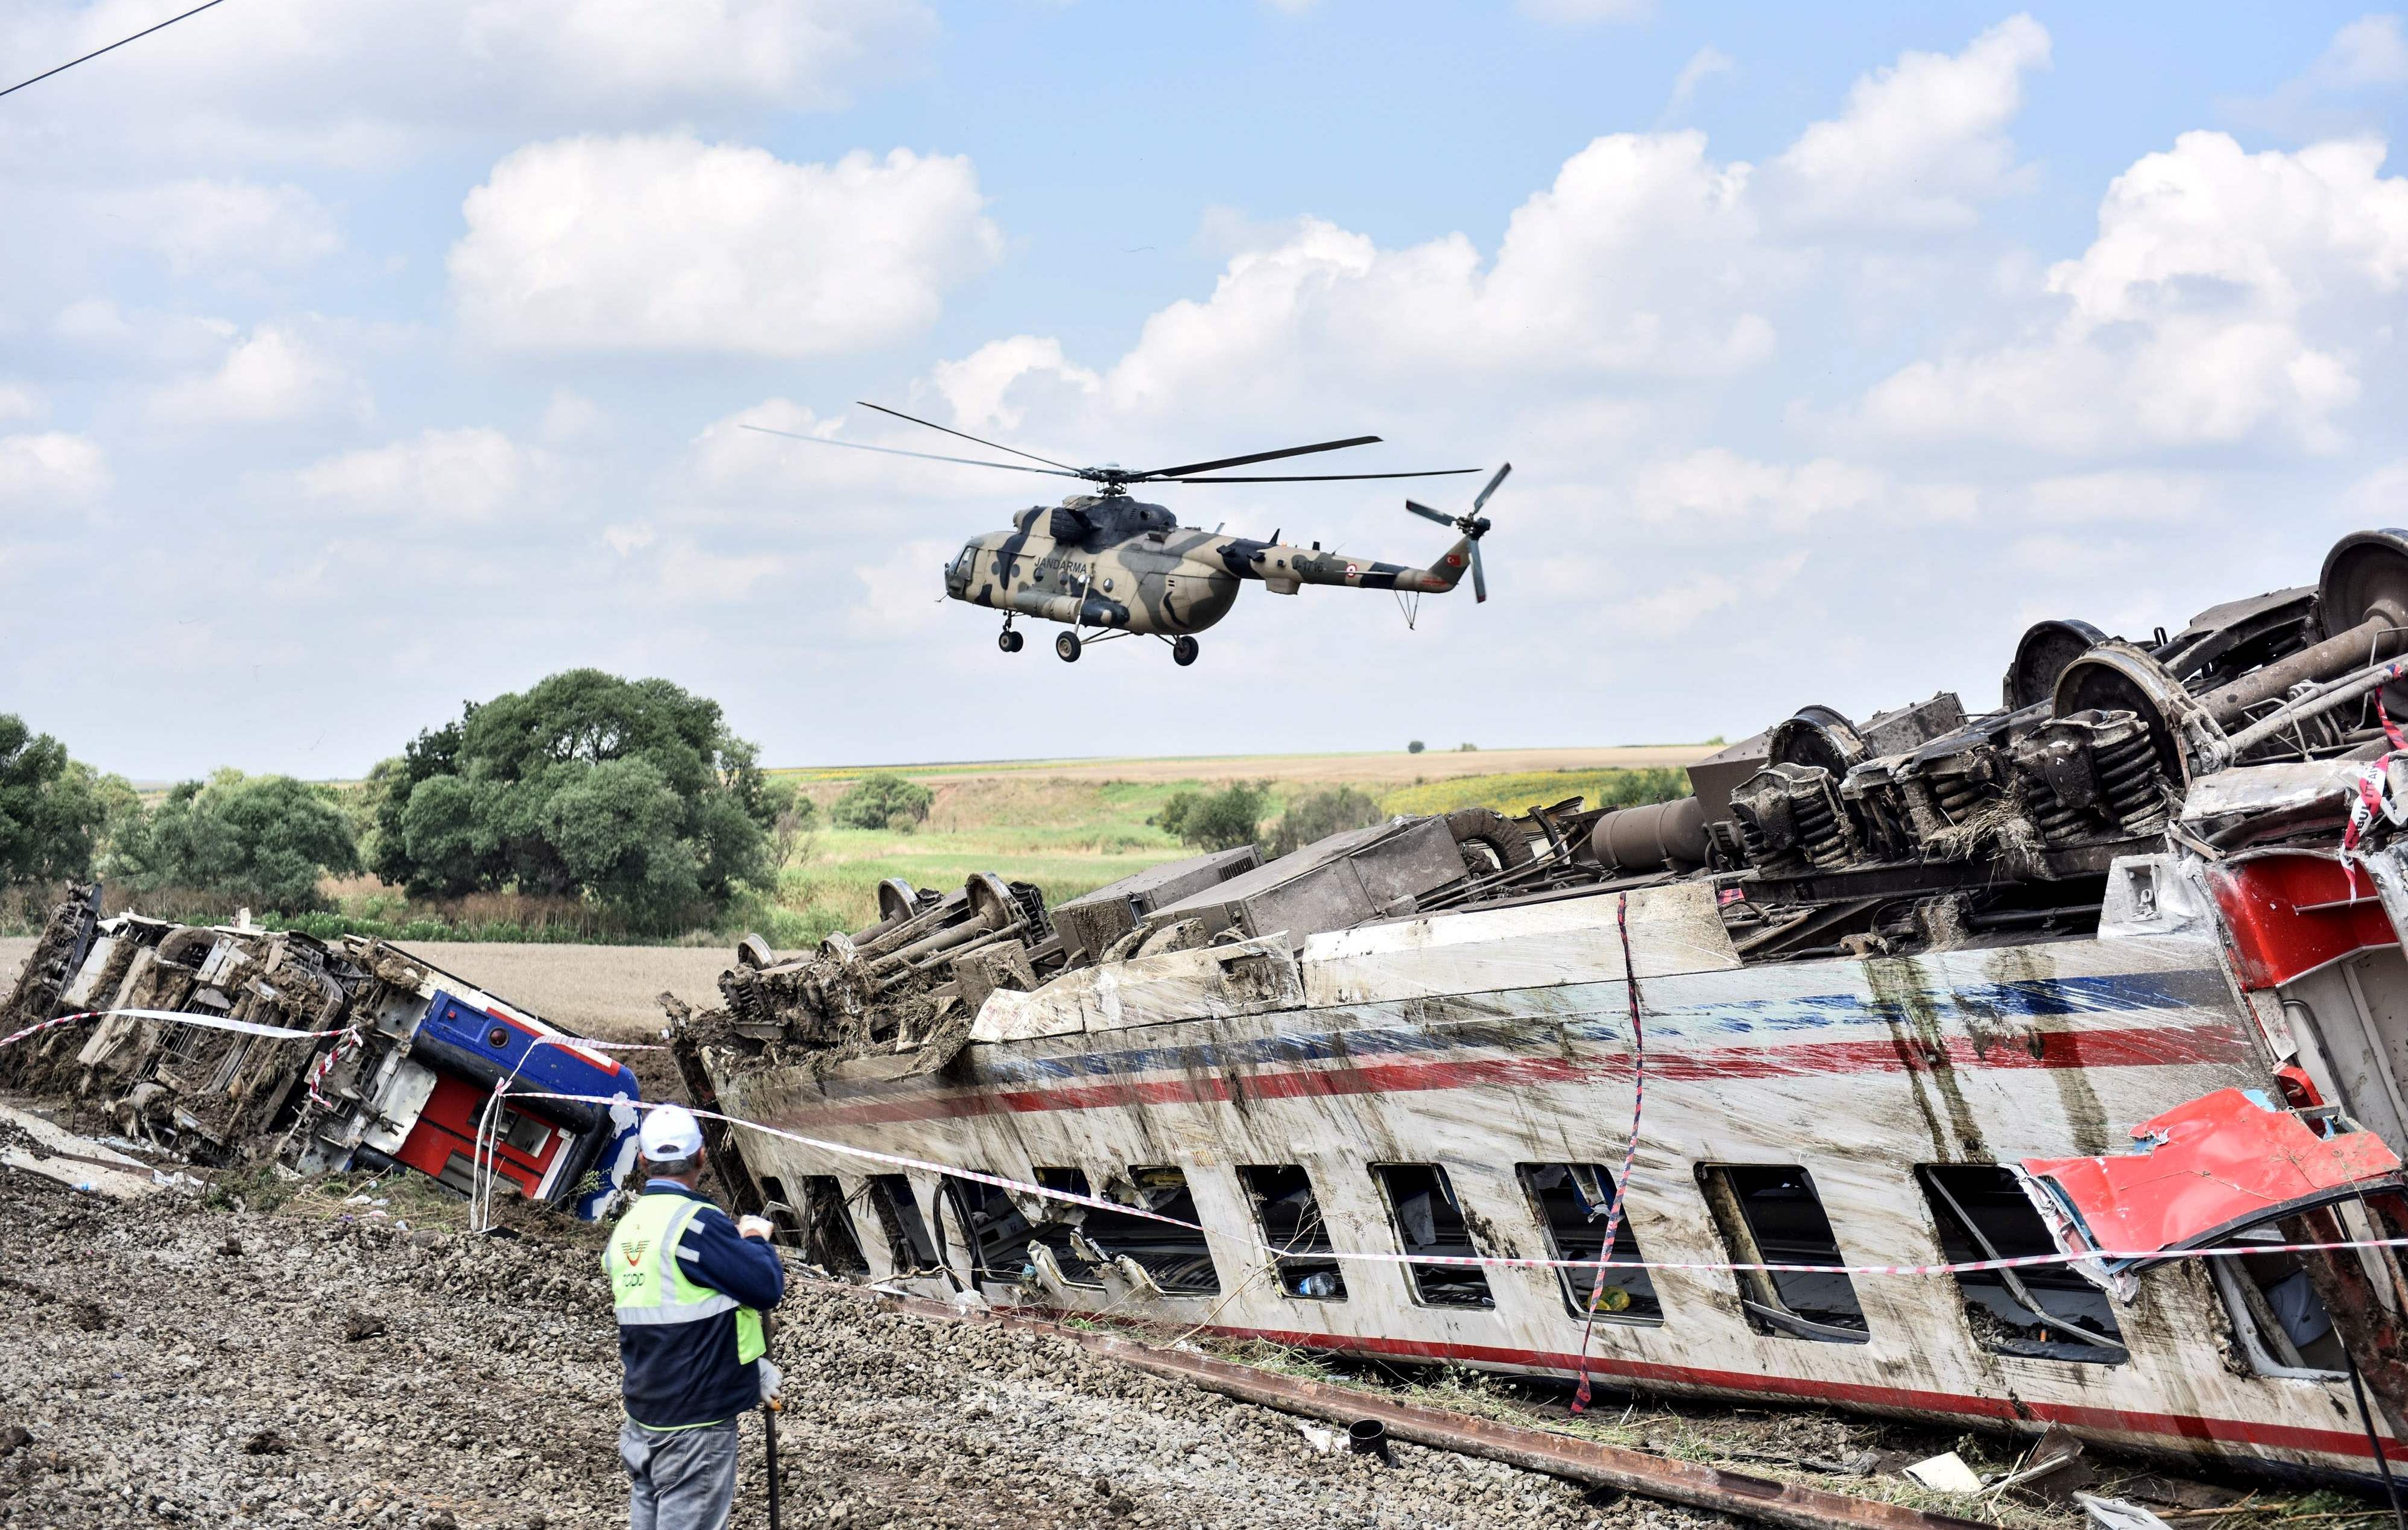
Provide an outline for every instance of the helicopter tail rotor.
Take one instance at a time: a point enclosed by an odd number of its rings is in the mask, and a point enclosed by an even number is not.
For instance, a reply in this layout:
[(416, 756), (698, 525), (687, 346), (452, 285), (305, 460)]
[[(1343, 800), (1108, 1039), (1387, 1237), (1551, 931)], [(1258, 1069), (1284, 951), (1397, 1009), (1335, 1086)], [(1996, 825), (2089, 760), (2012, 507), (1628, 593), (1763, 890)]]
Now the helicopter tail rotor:
[(1411, 499), (1404, 501), (1408, 512), (1438, 523), (1454, 527), (1461, 534), (1468, 557), (1477, 603), (1484, 603), (1488, 597), (1480, 542), (1493, 523), (1480, 512), (1512, 470), (1510, 462), (1500, 466), (1476, 496), (1469, 512), (1461, 516), (1452, 516)]

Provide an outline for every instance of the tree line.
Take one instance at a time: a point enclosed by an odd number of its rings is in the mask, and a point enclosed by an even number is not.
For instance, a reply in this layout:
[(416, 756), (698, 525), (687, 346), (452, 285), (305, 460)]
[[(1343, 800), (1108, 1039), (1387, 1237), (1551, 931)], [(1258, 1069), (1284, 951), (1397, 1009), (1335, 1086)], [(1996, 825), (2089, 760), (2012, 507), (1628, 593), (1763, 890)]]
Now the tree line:
[[(631, 933), (665, 935), (712, 922), (744, 887), (765, 884), (814, 805), (790, 782), (772, 782), (759, 767), (756, 746), (731, 732), (717, 703), (661, 679), (630, 680), (590, 668), (549, 676), (527, 691), (465, 704), (458, 719), (423, 732), (358, 784), (332, 785), (223, 770), (147, 799), (126, 781), (72, 758), (60, 742), (0, 713), (0, 889), (52, 891), (63, 880), (97, 876), (138, 894), (190, 894), (290, 916), (326, 909), (325, 879), (369, 872), (415, 899), (448, 899), (482, 892), (571, 899), (602, 911)], [(910, 814), (909, 798), (878, 809)]]

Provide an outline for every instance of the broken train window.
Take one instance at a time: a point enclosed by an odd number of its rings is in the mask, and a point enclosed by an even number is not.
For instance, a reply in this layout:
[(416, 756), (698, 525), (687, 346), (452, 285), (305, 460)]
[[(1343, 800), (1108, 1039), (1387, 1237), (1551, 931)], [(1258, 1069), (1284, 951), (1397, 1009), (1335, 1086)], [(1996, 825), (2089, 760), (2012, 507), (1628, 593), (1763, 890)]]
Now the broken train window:
[(1822, 1342), (1865, 1343), (1870, 1337), (1865, 1316), (1849, 1277), (1839, 1268), (1845, 1263), (1810, 1176), (1801, 1165), (1699, 1165), (1698, 1174), (1709, 1208), (1736, 1265), (1792, 1265), (1828, 1267), (1799, 1271), (1737, 1270), (1742, 1306), (1756, 1331)]
[[(838, 1178), (832, 1175), (810, 1175), (800, 1180), (802, 1202), (779, 1220), (782, 1228), (796, 1234), (807, 1257), (837, 1276), (865, 1277), (870, 1272)], [(765, 1178), (764, 1189), (775, 1201), (786, 1198), (771, 1187), (777, 1181)]]
[(1237, 1172), (1253, 1204), (1263, 1237), (1274, 1251), (1281, 1288), (1289, 1296), (1345, 1301), (1347, 1293), (1340, 1267), (1335, 1259), (1312, 1257), (1330, 1253), (1334, 1249), (1307, 1174), (1300, 1165), (1241, 1165)]
[(1416, 1299), (1426, 1305), (1492, 1308), (1495, 1303), (1484, 1270), (1477, 1265), (1425, 1263), (1429, 1258), (1478, 1258), (1484, 1252), (1474, 1244), (1466, 1219), (1443, 1168), (1435, 1165), (1374, 1165), (1371, 1169), (1385, 1194), (1393, 1224), (1409, 1259), (1405, 1267)]
[(996, 1186), (948, 1174), (943, 1180), (939, 1224), (949, 1223), (968, 1252), (974, 1280), (1015, 1282), (1027, 1273), (1026, 1251), (1032, 1226), (1007, 1192)]
[[(1614, 1267), (1641, 1265), (1644, 1258), (1632, 1230), (1627, 1202), (1610, 1251), (1600, 1251), (1614, 1185), (1612, 1177), (1602, 1165), (1576, 1164), (1523, 1164), (1517, 1170), (1547, 1235), (1552, 1258), (1583, 1262), (1558, 1267), (1556, 1273), (1568, 1310), (1577, 1319), (1584, 1316), (1594, 1291), (1597, 1299), (1596, 1317), (1602, 1321), (1660, 1325), (1664, 1312), (1648, 1269)], [(1600, 1262), (1605, 1277), (1599, 1285)]]
[(896, 1275), (938, 1271), (943, 1265), (922, 1214), (908, 1176), (901, 1174), (881, 1174), (868, 1179), (868, 1197), (882, 1225)]
[[(2325, 1258), (2328, 1285), (2336, 1283), (2351, 1299), (2387, 1309), (2396, 1322), (2401, 1274), (2389, 1250), (2378, 1248), (2321, 1253), (2253, 1251), (2205, 1260), (2250, 1366), (2260, 1374), (2328, 1380), (2345, 1375), (2348, 1364), (2327, 1301), (2314, 1281), (2308, 1260)], [(2373, 1203), (2392, 1208), (2383, 1220), (2369, 1222), (2360, 1205), (2342, 1204), (2249, 1227), (2222, 1239), (2219, 1246), (2248, 1250), (2294, 1243), (2351, 1241), (2400, 1236), (2400, 1200), (2386, 1195)]]
[[(1098, 1263), (1107, 1264), (1124, 1255), (1138, 1265), (1168, 1295), (1215, 1295), (1222, 1288), (1203, 1233), (1139, 1215), (1088, 1208), (1079, 1229)], [(1130, 1198), (1157, 1216), (1193, 1224), (1200, 1221), (1182, 1170), (1168, 1166), (1140, 1166), (1129, 1168), (1127, 1183), (1105, 1198)]]
[[(1047, 1203), (1053, 1215), (1034, 1227), (1032, 1241), (1047, 1251), (1067, 1283), (1099, 1287), (1097, 1265), (1108, 1258), (1086, 1237), (1085, 1226), (1089, 1220), (1112, 1214), (1058, 1202)], [(1085, 1196), (1092, 1194), (1086, 1174), (1081, 1168), (1039, 1165), (1035, 1169), (1035, 1182), (1046, 1189), (1065, 1194)]]
[[(1955, 1277), (1973, 1335), (1981, 1347), (1993, 1353), (2097, 1364), (2119, 1364), (2128, 1359), (2112, 1302), (2103, 1291), (2068, 1265), (2038, 1265), (2025, 1267), (1959, 1273)], [(1934, 1219), (1943, 1262), (1960, 1264), (2057, 1253), (2057, 1246), (2012, 1170), (1996, 1165), (1923, 1165), (1916, 1171)]]

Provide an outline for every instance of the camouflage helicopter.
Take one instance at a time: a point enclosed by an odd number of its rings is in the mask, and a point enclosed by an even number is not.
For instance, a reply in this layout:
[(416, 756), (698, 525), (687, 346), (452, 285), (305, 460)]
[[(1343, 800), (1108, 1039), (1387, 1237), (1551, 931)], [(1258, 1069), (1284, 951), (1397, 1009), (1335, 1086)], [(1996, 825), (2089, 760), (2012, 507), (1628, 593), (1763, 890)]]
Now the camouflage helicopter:
[(1306, 583), (1388, 590), (1402, 595), (1448, 593), (1469, 569), (1478, 602), (1488, 598), (1479, 544), (1492, 524), (1480, 511), (1511, 470), (1510, 463), (1498, 469), (1463, 515), (1455, 516), (1407, 499), (1408, 512), (1456, 529), (1457, 542), (1427, 567), (1410, 567), (1282, 543), (1276, 531), (1265, 541), (1178, 525), (1168, 508), (1130, 498), (1130, 486), (1144, 483), (1308, 482), (1463, 475), (1479, 469), (1287, 476), (1226, 476), (1222, 469), (1375, 443), (1382, 437), (1367, 436), (1154, 469), (1130, 470), (1114, 464), (1078, 468), (864, 401), (863, 407), (1039, 464), (1036, 466), (906, 450), (747, 425), (748, 429), (825, 446), (1082, 479), (1097, 489), (1017, 512), (1011, 529), (971, 537), (943, 570), (947, 596), (1005, 613), (997, 647), (1016, 653), (1025, 644), (1013, 622), (1022, 617), (1065, 623), (1054, 645), (1060, 659), (1075, 663), (1088, 644), (1131, 635), (1154, 635), (1169, 645), (1175, 664), (1192, 665), (1201, 650), (1194, 635), (1219, 622), (1233, 606), (1241, 580), (1259, 579), (1274, 593), (1294, 594)]

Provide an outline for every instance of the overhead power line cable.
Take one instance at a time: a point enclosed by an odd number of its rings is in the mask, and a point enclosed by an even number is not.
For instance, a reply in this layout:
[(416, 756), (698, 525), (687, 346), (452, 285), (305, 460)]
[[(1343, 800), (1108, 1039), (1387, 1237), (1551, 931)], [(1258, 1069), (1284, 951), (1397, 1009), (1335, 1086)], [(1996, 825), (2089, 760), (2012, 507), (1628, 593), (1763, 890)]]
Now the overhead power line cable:
[(0, 96), (6, 96), (127, 44), (222, 3), (224, 0), (206, 0), (203, 4), (130, 36), (0, 91)]

